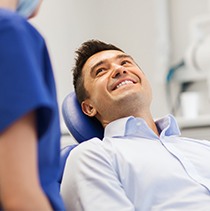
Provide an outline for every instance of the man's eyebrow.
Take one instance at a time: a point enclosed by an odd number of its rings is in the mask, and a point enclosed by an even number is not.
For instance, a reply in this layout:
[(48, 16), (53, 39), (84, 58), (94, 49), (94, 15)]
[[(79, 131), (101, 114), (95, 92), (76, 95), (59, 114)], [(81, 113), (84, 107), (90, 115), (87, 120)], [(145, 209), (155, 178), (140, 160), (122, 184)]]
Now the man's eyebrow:
[[(105, 63), (107, 63), (105, 62), (109, 59), (104, 59), (106, 60), (102, 60), (93, 65), (90, 69), (91, 69), (90, 73), (91, 71), (91, 75), (95, 69), (101, 65), (103, 65)], [(134, 60), (130, 55), (122, 53), (123, 54), (120, 54), (115, 57), (116, 59), (127, 58), (132, 60), (133, 62)]]
[(91, 67), (91, 69), (90, 73), (92, 74), (95, 69), (101, 65), (105, 63), (105, 60), (102, 60), (98, 62)]
[(115, 57), (120, 59), (121, 58), (126, 58), (130, 59), (134, 61), (134, 60), (130, 55), (126, 54), (121, 54), (119, 55), (118, 55)]
[(121, 54), (116, 57), (118, 58), (125, 58), (130, 59), (139, 67), (140, 71), (141, 69), (134, 59), (133, 58), (133, 57), (127, 54)]

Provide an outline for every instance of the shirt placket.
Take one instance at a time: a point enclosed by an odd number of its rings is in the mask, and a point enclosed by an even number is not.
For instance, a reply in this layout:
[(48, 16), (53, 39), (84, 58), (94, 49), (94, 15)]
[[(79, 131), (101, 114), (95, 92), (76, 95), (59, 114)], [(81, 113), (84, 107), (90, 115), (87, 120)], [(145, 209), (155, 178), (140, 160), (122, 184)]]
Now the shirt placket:
[(160, 141), (165, 148), (174, 156), (175, 156), (183, 167), (188, 176), (194, 180), (194, 181), (198, 183), (204, 187), (210, 192), (210, 181), (209, 181), (201, 176), (200, 175), (193, 163), (187, 157), (183, 155), (183, 153), (174, 146), (173, 145), (169, 143), (169, 137), (163, 136), (164, 137), (160, 137)]

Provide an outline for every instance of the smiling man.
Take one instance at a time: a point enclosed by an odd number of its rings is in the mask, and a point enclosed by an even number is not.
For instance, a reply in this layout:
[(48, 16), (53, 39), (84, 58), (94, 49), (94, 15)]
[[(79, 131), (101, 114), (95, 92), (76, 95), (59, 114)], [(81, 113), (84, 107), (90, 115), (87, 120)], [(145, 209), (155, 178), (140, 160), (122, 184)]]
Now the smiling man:
[(151, 125), (155, 125), (149, 109), (151, 101), (151, 89), (148, 81), (143, 73), (132, 58), (128, 55), (118, 50), (105, 50), (97, 53), (91, 56), (86, 62), (83, 68), (85, 70), (82, 74), (84, 81), (84, 86), (90, 96), (84, 100), (81, 104), (84, 113), (91, 117), (95, 116), (100, 121), (104, 127), (109, 123), (119, 118), (128, 116), (133, 115), (137, 117), (144, 117)]
[(202, 141), (181, 137), (179, 129), (173, 116), (169, 115), (155, 122), (151, 114), (150, 107), (152, 99), (152, 93), (150, 85), (145, 75), (132, 57), (113, 45), (96, 40), (91, 40), (84, 43), (77, 51), (76, 65), (73, 70), (75, 91), (84, 113), (90, 117), (97, 118), (105, 129), (103, 141), (94, 138), (81, 144), (73, 150), (67, 161), (64, 174), (61, 190), (67, 209), (76, 211), (80, 210), (121, 211), (126, 210), (145, 211), (156, 210), (160, 211), (169, 210), (183, 211), (190, 210), (209, 210), (210, 204), (210, 171), (208, 162), (210, 158), (210, 142), (203, 140)]

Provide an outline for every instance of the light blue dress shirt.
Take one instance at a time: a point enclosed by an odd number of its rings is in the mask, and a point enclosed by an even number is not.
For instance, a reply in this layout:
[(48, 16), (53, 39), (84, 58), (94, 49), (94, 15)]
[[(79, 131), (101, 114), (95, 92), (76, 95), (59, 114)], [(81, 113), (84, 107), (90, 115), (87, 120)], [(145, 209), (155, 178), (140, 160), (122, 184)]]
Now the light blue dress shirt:
[(109, 124), (105, 129), (105, 135), (103, 141), (95, 138), (81, 144), (73, 150), (67, 161), (62, 184), (61, 191), (67, 210), (78, 211), (82, 210), (91, 211), (125, 211), (189, 211), (210, 211), (210, 169), (209, 165), (210, 157), (210, 142), (205, 140), (197, 140), (189, 138), (180, 137), (180, 132), (174, 117), (170, 115), (155, 122), (161, 135), (158, 136), (149, 128), (143, 119), (131, 117), (119, 119)]

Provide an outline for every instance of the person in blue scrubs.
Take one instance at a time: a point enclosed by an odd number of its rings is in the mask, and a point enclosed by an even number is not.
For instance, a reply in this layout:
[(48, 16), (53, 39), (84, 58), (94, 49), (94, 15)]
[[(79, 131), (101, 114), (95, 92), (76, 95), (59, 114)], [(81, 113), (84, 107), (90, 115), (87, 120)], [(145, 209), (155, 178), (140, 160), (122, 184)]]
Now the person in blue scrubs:
[(27, 20), (37, 14), (42, 0), (0, 0), (0, 210), (31, 210), (35, 211), (42, 210), (65, 210), (59, 191), (59, 186), (57, 182), (60, 154), (60, 129), (58, 108), (54, 78), (52, 68), (45, 41), (39, 33)]

